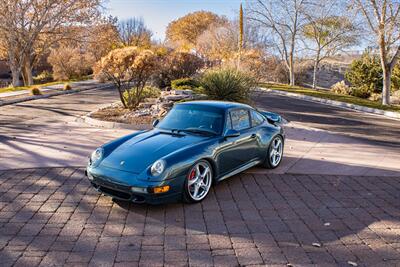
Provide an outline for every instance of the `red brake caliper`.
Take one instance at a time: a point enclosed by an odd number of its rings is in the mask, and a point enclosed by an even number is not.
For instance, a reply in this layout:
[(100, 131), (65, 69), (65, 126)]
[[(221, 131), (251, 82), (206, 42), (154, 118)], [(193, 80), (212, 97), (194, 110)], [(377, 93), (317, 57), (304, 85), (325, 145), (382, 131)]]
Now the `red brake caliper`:
[(191, 180), (195, 178), (196, 174), (195, 168), (194, 170), (193, 168), (189, 175), (189, 180)]

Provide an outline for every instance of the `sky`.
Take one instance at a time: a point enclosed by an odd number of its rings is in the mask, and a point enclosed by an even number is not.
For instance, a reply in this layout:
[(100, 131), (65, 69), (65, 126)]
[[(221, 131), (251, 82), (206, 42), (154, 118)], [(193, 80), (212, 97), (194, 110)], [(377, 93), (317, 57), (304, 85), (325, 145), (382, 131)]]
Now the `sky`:
[(230, 18), (234, 18), (238, 11), (241, 1), (242, 0), (109, 0), (106, 6), (110, 15), (123, 19), (134, 17), (142, 17), (148, 28), (152, 30), (154, 39), (163, 41), (165, 34), (165, 30), (169, 22), (185, 15), (188, 13), (201, 10), (210, 11), (220, 15), (224, 15)]

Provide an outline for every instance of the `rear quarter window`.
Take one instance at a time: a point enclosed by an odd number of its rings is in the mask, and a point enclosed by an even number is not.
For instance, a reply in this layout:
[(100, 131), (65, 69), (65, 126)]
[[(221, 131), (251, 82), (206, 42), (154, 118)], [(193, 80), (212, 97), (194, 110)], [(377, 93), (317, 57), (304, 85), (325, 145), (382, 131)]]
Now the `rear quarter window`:
[(251, 113), (251, 119), (252, 127), (258, 126), (258, 125), (262, 124), (265, 120), (265, 118), (258, 112), (254, 110), (252, 110)]

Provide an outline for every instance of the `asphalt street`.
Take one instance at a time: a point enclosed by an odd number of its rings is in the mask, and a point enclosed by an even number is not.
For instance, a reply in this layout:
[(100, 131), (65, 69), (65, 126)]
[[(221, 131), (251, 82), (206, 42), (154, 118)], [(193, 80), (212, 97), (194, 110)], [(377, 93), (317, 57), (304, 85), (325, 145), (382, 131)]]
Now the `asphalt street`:
[(377, 143), (391, 147), (400, 147), (400, 120), (396, 120), (377, 115), (369, 114), (348, 109), (338, 108), (331, 106), (313, 102), (301, 100), (279, 95), (272, 93), (263, 92), (257, 93), (253, 96), (253, 101), (256, 106), (280, 114), (289, 121), (299, 122), (307, 126), (325, 130), (338, 134), (355, 137), (368, 143), (372, 144)]

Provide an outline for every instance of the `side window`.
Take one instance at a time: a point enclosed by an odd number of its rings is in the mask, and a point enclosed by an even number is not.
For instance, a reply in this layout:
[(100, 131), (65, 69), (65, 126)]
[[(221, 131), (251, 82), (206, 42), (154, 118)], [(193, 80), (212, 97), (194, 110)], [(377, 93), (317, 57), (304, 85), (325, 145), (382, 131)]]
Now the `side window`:
[(249, 113), (247, 110), (243, 109), (238, 109), (230, 112), (231, 119), (232, 123), (232, 128), (235, 130), (239, 131), (245, 129), (250, 128), (250, 120)]
[(254, 110), (252, 110), (251, 113), (251, 118), (252, 126), (254, 127), (259, 125), (263, 123), (264, 121), (264, 117), (258, 112)]

